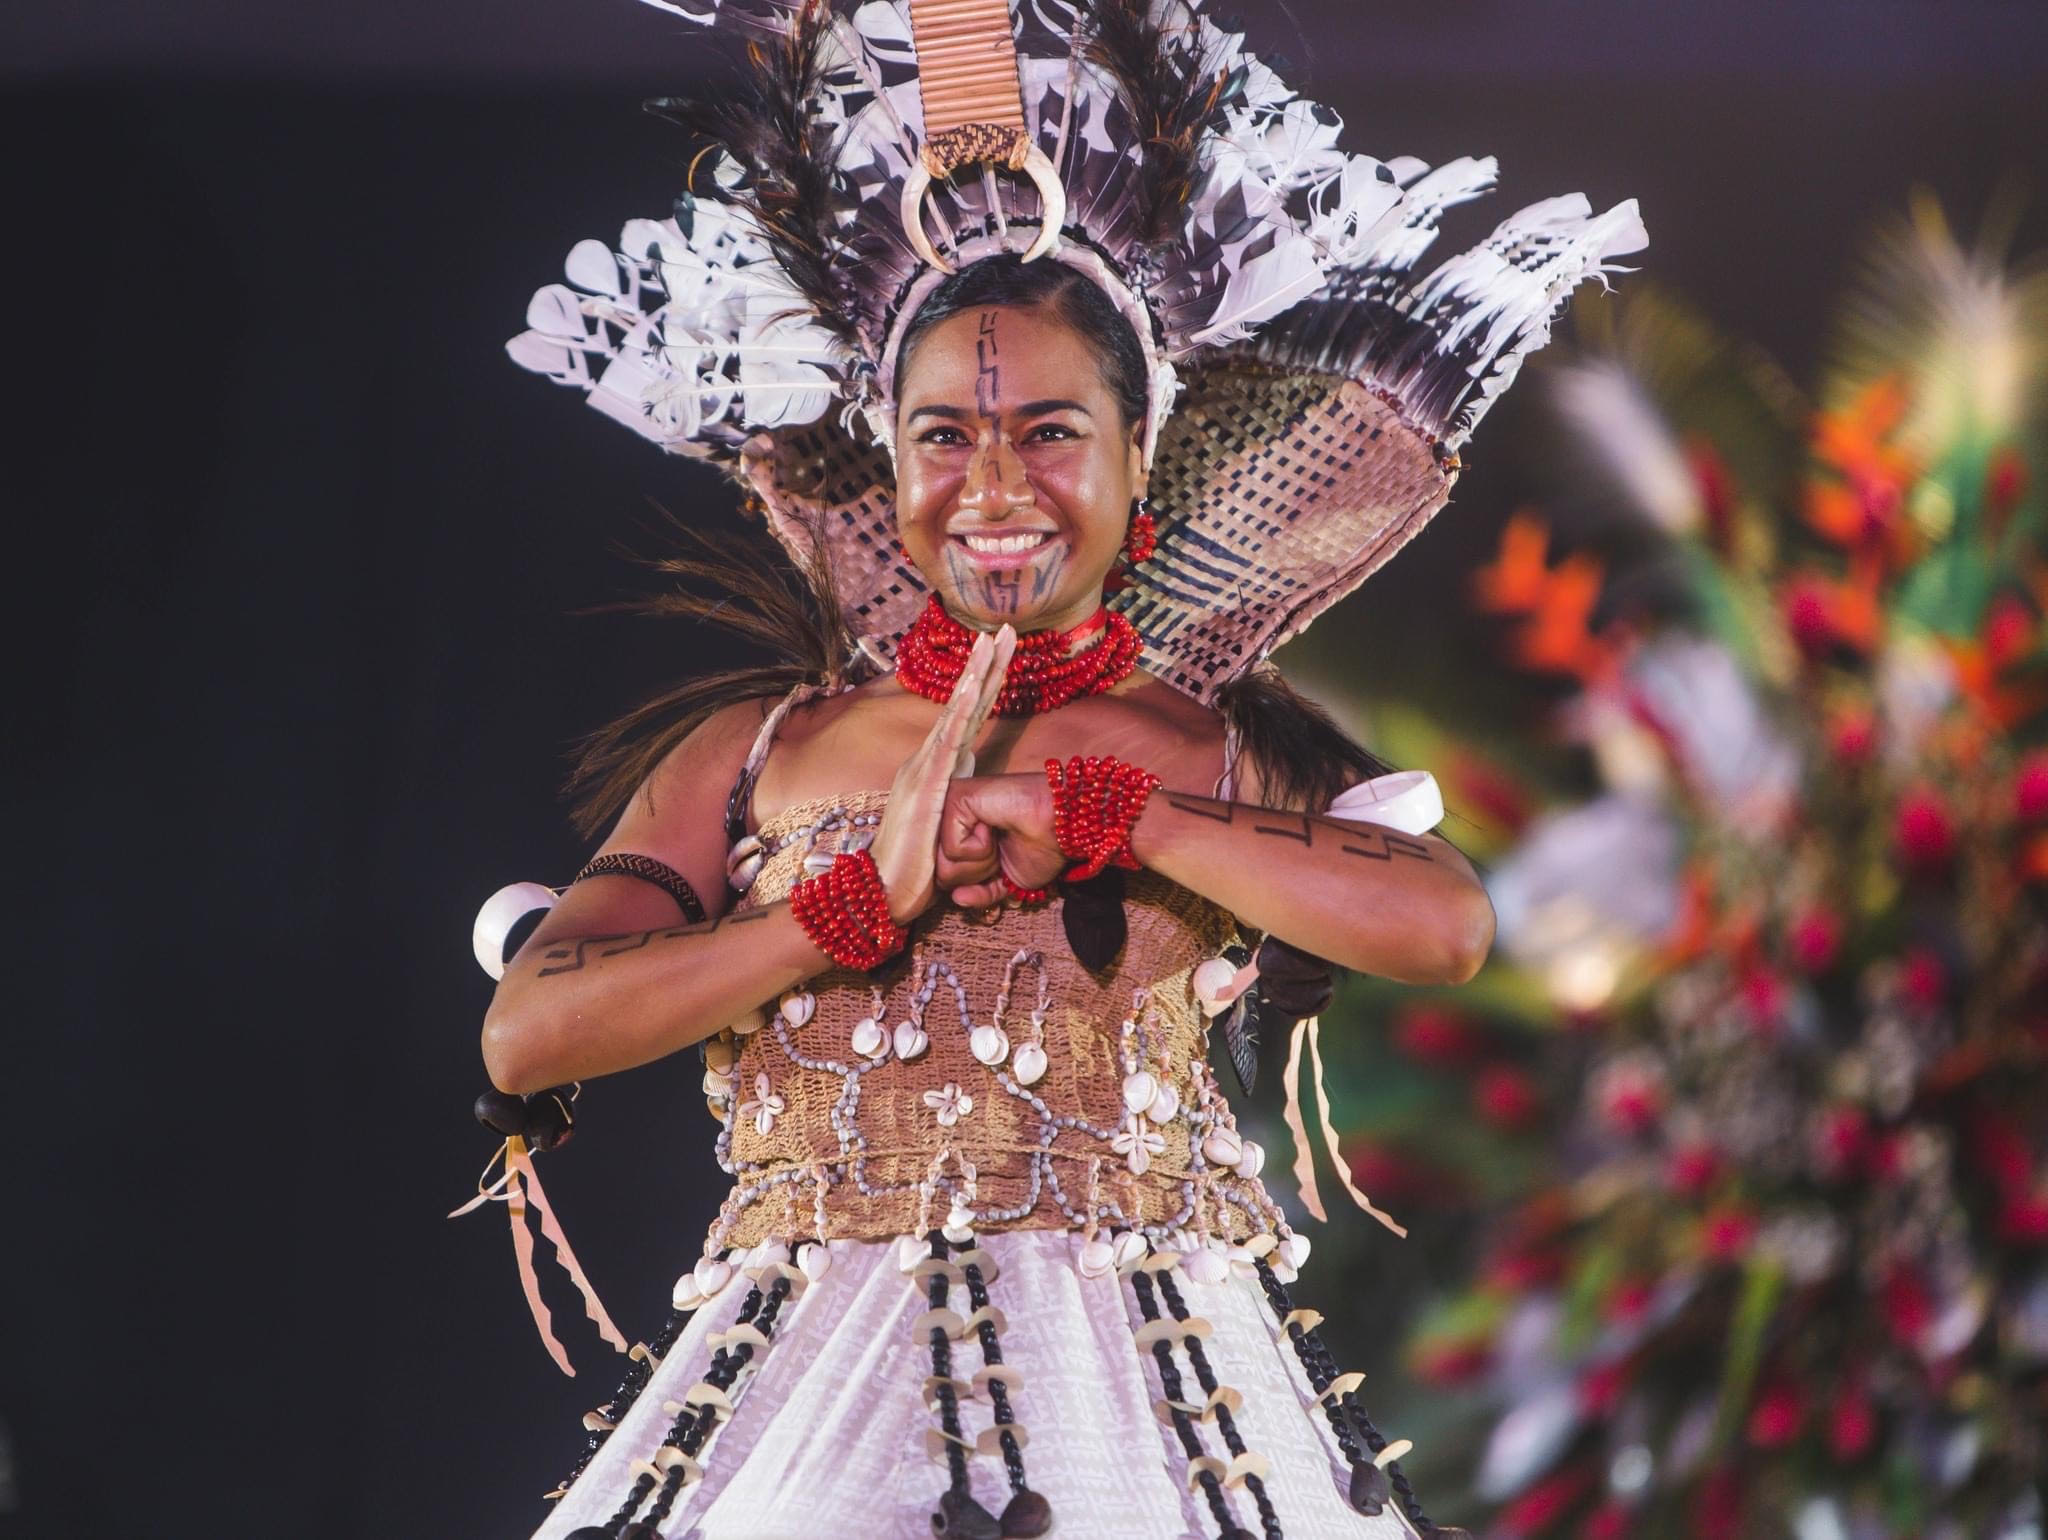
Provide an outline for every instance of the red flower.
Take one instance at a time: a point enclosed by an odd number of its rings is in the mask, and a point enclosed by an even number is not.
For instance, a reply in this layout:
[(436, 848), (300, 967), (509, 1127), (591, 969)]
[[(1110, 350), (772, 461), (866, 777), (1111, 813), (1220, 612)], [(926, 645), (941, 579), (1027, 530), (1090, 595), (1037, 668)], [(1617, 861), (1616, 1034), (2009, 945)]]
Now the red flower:
[(2048, 750), (2034, 750), (2023, 759), (2016, 778), (2014, 793), (2016, 816), (2022, 820), (2030, 823), (2048, 819)]
[(1804, 1393), (1791, 1381), (1777, 1381), (1765, 1388), (1752, 1406), (1747, 1426), (1747, 1436), (1752, 1444), (1765, 1449), (1783, 1448), (1797, 1437), (1805, 1418), (1807, 1408)]
[(2000, 518), (2010, 513), (2024, 495), (2027, 487), (2027, 466), (2017, 450), (2009, 445), (1998, 450), (1987, 470), (1985, 494), (1993, 518)]
[(1534, 1535), (1554, 1524), (1578, 1499), (1589, 1484), (1589, 1474), (1581, 1469), (1570, 1469), (1554, 1474), (1530, 1489), (1503, 1510), (1497, 1519), (1502, 1534), (1518, 1537)]
[(1874, 713), (1858, 708), (1838, 712), (1830, 723), (1829, 742), (1831, 751), (1844, 768), (1856, 768), (1868, 763), (1876, 750), (1877, 722)]
[(1781, 980), (1769, 970), (1761, 967), (1752, 967), (1740, 978), (1739, 991), (1758, 1028), (1767, 1029), (1775, 1026), (1779, 1019), (1783, 1003), (1784, 990)]
[(1980, 634), (1985, 662), (1994, 673), (2004, 671), (2020, 660), (2033, 646), (2035, 627), (2034, 617), (2027, 605), (2015, 595), (2005, 593), (1992, 601), (1980, 629)]
[(1667, 1167), (1666, 1179), (1674, 1191), (1682, 1196), (1697, 1197), (1710, 1187), (1721, 1171), (1721, 1159), (1718, 1151), (1711, 1145), (1704, 1142), (1694, 1142), (1682, 1146), (1673, 1151)]
[(1581, 1540), (1625, 1540), (1629, 1533), (1630, 1510), (1618, 1501), (1610, 1500), (1588, 1517), (1581, 1529)]
[(1563, 1259), (1557, 1252), (1530, 1245), (1504, 1247), (1487, 1261), (1482, 1270), (1484, 1281), (1490, 1286), (1516, 1293), (1555, 1282), (1563, 1273)]
[(1415, 1062), (1437, 1066), (1454, 1066), (1466, 1063), (1476, 1057), (1482, 1045), (1479, 1036), (1461, 1015), (1442, 1006), (1420, 1005), (1404, 1010), (1398, 1021), (1394, 1033), (1396, 1048)]
[(1926, 1281), (1917, 1268), (1909, 1264), (1898, 1264), (1885, 1278), (1879, 1292), (1881, 1306), (1894, 1334), (1906, 1345), (1916, 1347), (1933, 1320), (1934, 1303)]
[(1608, 1320), (1625, 1323), (1640, 1319), (1647, 1310), (1654, 1296), (1654, 1283), (1646, 1278), (1629, 1278), (1621, 1281), (1612, 1288), (1606, 1298), (1603, 1312)]
[(1876, 1414), (1867, 1386), (1860, 1374), (1853, 1373), (1845, 1377), (1828, 1414), (1827, 1429), (1828, 1447), (1838, 1460), (1846, 1463), (1857, 1459), (1868, 1450), (1876, 1433)]
[(1902, 958), (1901, 989), (1909, 1002), (1925, 1010), (1935, 1010), (1945, 1002), (1948, 986), (1947, 970), (1937, 955), (1926, 947), (1914, 947)]
[(1931, 789), (1922, 788), (1906, 794), (1896, 810), (1894, 840), (1903, 861), (1910, 870), (1923, 875), (1939, 872), (1947, 866), (1953, 854), (1956, 836), (1953, 820), (1948, 808)]
[(1597, 1115), (1608, 1128), (1626, 1137), (1639, 1137), (1653, 1128), (1662, 1116), (1666, 1103), (1666, 1085), (1653, 1062), (1622, 1058), (1603, 1067), (1593, 1079), (1592, 1090)]
[(1851, 1105), (1840, 1105), (1825, 1109), (1819, 1114), (1813, 1131), (1812, 1148), (1814, 1166), (1824, 1180), (1840, 1180), (1853, 1173), (1861, 1163), (1869, 1144), (1869, 1131), (1867, 1119), (1862, 1109)]
[(1757, 1229), (1757, 1221), (1753, 1212), (1740, 1204), (1729, 1203), (1719, 1206), (1707, 1215), (1702, 1226), (1701, 1240), (1704, 1251), (1711, 1258), (1718, 1261), (1734, 1260), (1744, 1254)]
[(1997, 1231), (2002, 1239), (2015, 1245), (2032, 1246), (2048, 1243), (2048, 1197), (2038, 1192), (2014, 1192), (2006, 1195), (2000, 1205), (1997, 1217)]
[(1882, 1183), (1890, 1183), (1903, 1173), (1905, 1166), (1906, 1144), (1904, 1135), (1895, 1129), (1872, 1137), (1866, 1153), (1867, 1168), (1873, 1180)]
[(1807, 974), (1821, 974), (1832, 964), (1838, 952), (1842, 934), (1842, 923), (1832, 911), (1817, 908), (1805, 911), (1793, 922), (1788, 935), (1791, 954), (1798, 967)]
[(1977, 1164), (2002, 1192), (2010, 1193), (2030, 1185), (2032, 1178), (2032, 1156), (2025, 1138), (2009, 1118), (1992, 1114), (1971, 1118), (1970, 1147)]
[(1612, 1410), (1627, 1386), (1629, 1378), (1627, 1360), (1617, 1359), (1588, 1370), (1579, 1380), (1577, 1390), (1579, 1403), (1583, 1411), (1591, 1416), (1603, 1416)]
[(1540, 1101), (1532, 1081), (1521, 1071), (1505, 1064), (1495, 1064), (1481, 1071), (1474, 1084), (1474, 1103), (1481, 1116), (1496, 1127), (1513, 1130), (1525, 1127), (1533, 1120), (1540, 1109)]
[(1827, 656), (1837, 640), (1828, 588), (1819, 580), (1810, 576), (1800, 576), (1787, 585), (1781, 600), (1785, 625), (1792, 640), (1802, 655), (1811, 662)]

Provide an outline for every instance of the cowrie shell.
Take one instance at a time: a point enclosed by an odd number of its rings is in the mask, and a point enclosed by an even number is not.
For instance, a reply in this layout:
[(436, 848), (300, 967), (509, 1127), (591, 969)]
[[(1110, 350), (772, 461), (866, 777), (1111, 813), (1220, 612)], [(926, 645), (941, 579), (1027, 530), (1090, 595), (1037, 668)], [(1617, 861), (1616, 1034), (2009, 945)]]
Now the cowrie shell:
[(732, 1278), (734, 1270), (729, 1263), (721, 1259), (707, 1256), (698, 1261), (693, 1271), (694, 1280), (703, 1299), (709, 1299), (717, 1295)]
[(1162, 1084), (1146, 1110), (1146, 1116), (1154, 1123), (1164, 1124), (1172, 1120), (1180, 1110), (1179, 1092), (1171, 1084)]
[(1235, 979), (1237, 970), (1226, 958), (1210, 958), (1196, 967), (1191, 980), (1193, 990), (1205, 1014), (1211, 1018), (1219, 1014), (1232, 1002), (1227, 992)]
[(792, 991), (781, 998), (779, 1009), (783, 1020), (793, 1028), (801, 1028), (811, 1020), (815, 1010), (815, 997), (807, 991)]
[(1115, 1264), (1114, 1249), (1110, 1243), (1099, 1239), (1083, 1242), (1080, 1249), (1077, 1263), (1078, 1269), (1084, 1277), (1098, 1277), (1106, 1275)]
[(1000, 1064), (1009, 1056), (1010, 1046), (1007, 1035), (999, 1026), (983, 1025), (974, 1028), (970, 1035), (970, 1049), (976, 1059), (983, 1064), (991, 1067)]
[(1212, 1131), (1203, 1141), (1202, 1150), (1205, 1159), (1215, 1165), (1230, 1168), (1239, 1168), (1245, 1152), (1244, 1141), (1233, 1131), (1223, 1127)]
[(1240, 1175), (1249, 1178), (1258, 1176), (1263, 1167), (1265, 1156), (1263, 1146), (1252, 1140), (1246, 1139), (1241, 1141), (1242, 1153), (1236, 1168)]
[(851, 1033), (851, 1046), (855, 1054), (869, 1058), (879, 1058), (887, 1052), (888, 1034), (878, 1021), (870, 1015), (857, 1022)]
[(1290, 1232), (1281, 1239), (1278, 1250), (1280, 1255), (1290, 1267), (1298, 1269), (1304, 1265), (1311, 1251), (1311, 1246), (1307, 1237), (1297, 1232)]
[(1023, 1085), (1030, 1086), (1042, 1079), (1048, 1069), (1048, 1060), (1044, 1049), (1036, 1043), (1022, 1045), (1016, 1051), (1012, 1062), (1016, 1079)]
[(1120, 1269), (1130, 1266), (1149, 1254), (1150, 1246), (1142, 1234), (1134, 1230), (1127, 1230), (1120, 1233), (1112, 1244), (1114, 1264)]
[(813, 851), (804, 857), (803, 866), (805, 871), (813, 875), (820, 874), (829, 869), (836, 862), (836, 854), (831, 852)]
[(786, 1243), (778, 1240), (769, 1240), (763, 1242), (750, 1253), (747, 1260), (747, 1267), (755, 1269), (763, 1269), (790, 1261), (790, 1252)]
[(1137, 1071), (1125, 1077), (1122, 1088), (1125, 1107), (1132, 1112), (1142, 1112), (1152, 1104), (1158, 1092), (1158, 1085), (1154, 1076), (1145, 1071)]
[(928, 1050), (930, 1043), (928, 1035), (912, 1021), (906, 1020), (897, 1025), (894, 1031), (894, 1048), (898, 1058), (907, 1061), (920, 1057)]
[(678, 1311), (692, 1311), (704, 1302), (704, 1294), (697, 1282), (694, 1272), (686, 1272), (677, 1279), (672, 1292), (672, 1307)]
[(832, 1264), (832, 1256), (828, 1245), (813, 1242), (799, 1247), (796, 1256), (796, 1263), (807, 1279), (814, 1283), (820, 1281), (829, 1271)]

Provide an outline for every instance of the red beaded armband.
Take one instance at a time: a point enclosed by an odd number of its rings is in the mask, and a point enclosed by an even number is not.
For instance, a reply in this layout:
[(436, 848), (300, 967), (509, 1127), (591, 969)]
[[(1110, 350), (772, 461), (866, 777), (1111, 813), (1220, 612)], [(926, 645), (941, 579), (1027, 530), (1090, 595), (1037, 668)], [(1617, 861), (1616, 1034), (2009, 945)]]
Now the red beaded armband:
[(1151, 792), (1163, 783), (1157, 775), (1107, 756), (1074, 756), (1063, 767), (1058, 760), (1046, 760), (1045, 771), (1054, 796), (1054, 834), (1061, 852), (1078, 864), (1063, 875), (1066, 882), (1090, 880), (1111, 864), (1131, 870), (1139, 867), (1129, 841)]
[(795, 884), (790, 893), (791, 912), (807, 935), (834, 963), (858, 971), (870, 971), (904, 948), (909, 933), (893, 921), (886, 892), (871, 853), (863, 851), (840, 853), (831, 866), (814, 878)]

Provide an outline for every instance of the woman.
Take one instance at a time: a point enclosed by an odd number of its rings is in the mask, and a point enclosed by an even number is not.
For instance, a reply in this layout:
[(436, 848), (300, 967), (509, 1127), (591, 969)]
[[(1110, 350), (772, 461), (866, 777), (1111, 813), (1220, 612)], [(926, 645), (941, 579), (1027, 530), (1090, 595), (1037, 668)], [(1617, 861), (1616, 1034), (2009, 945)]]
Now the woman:
[[(779, 536), (814, 577), (828, 617), (808, 676), (774, 699), (750, 676), (683, 690), (601, 735), (585, 766), (586, 812), (617, 817), (600, 853), (508, 964), (483, 1032), (496, 1087), (558, 1117), (562, 1086), (704, 1043), (721, 1159), (737, 1179), (667, 1326), (589, 1424), (592, 1449), (541, 1535), (1239, 1535), (1430, 1535), (1396, 1459), (1285, 1290), (1307, 1249), (1270, 1198), (1207, 1061), (1208, 1020), (1222, 1016), (1246, 1079), (1245, 1009), (1328, 962), (1412, 982), (1462, 982), (1485, 957), (1492, 913), (1469, 867), (1371, 760), (1258, 665), (1442, 505), (1462, 436), (1575, 280), (1640, 237), (1629, 207), (1597, 219), (1553, 199), (1410, 290), (1399, 283), (1437, 211), (1491, 174), (1338, 155), (1333, 125), (1194, 9), (1109, 5), (1084, 23), (1051, 6), (924, 0), (839, 14), (821, 3), (679, 13), (762, 32), (756, 109), (687, 119), (712, 133), (718, 199), (628, 230), (626, 254), (572, 253), (573, 290), (543, 290), (513, 351), (669, 447), (734, 459)], [(1256, 346), (1223, 342), (1280, 316)]]

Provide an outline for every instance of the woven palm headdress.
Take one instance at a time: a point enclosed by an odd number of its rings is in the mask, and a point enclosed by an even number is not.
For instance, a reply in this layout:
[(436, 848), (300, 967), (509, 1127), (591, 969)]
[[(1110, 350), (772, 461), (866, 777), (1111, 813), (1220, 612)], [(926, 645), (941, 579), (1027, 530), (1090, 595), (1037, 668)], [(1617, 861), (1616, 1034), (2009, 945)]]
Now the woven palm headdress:
[(1595, 216), (1583, 195), (1555, 197), (1515, 213), (1482, 244), (1416, 276), (1442, 210), (1488, 190), (1495, 162), (1465, 157), (1437, 168), (1341, 152), (1337, 114), (1294, 93), (1195, 0), (648, 0), (675, 17), (747, 36), (752, 81), (742, 103), (656, 105), (706, 138), (672, 218), (627, 222), (617, 249), (586, 239), (569, 253), (568, 280), (539, 290), (509, 351), (519, 364), (585, 390), (592, 404), (668, 450), (725, 462), (754, 487), (777, 539), (810, 571), (818, 545), (855, 643), (882, 661), (924, 601), (927, 586), (894, 542), (891, 378), (906, 323), (947, 273), (1001, 251), (1073, 265), (1097, 282), (1135, 327), (1150, 367), (1145, 439), (1159, 546), (1112, 601), (1138, 628), (1144, 667), (1204, 702), (1385, 563), (1447, 500), (1460, 446), (1577, 284), (1646, 241), (1633, 201)]

